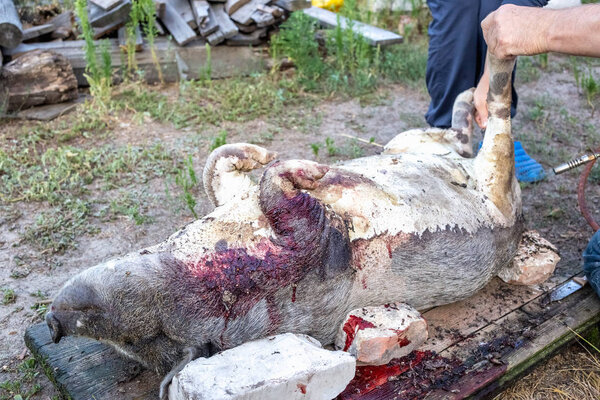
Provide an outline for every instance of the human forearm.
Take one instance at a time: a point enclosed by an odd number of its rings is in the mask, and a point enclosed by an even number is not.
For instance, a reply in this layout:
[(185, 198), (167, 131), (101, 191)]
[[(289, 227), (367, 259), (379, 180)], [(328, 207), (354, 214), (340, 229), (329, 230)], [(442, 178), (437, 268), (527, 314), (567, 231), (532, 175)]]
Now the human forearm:
[(600, 4), (590, 4), (585, 6), (571, 8), (562, 10), (548, 10), (556, 14), (554, 20), (556, 25), (549, 30), (548, 39), (548, 47), (547, 51), (566, 53), (576, 55), (600, 57)]
[(489, 15), (482, 23), (483, 32), (490, 52), (498, 57), (503, 58), (521, 55), (530, 55), (553, 51), (579, 55), (600, 56), (600, 5), (593, 4), (569, 9), (555, 10), (505, 5)]

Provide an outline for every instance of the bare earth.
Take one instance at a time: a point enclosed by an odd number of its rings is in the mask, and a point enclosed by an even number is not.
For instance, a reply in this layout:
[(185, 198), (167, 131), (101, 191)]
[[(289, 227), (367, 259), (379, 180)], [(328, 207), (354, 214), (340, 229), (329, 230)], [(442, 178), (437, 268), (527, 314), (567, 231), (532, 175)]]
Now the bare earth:
[[(109, 134), (85, 140), (86, 146), (110, 143), (149, 146), (160, 141), (167, 149), (182, 150), (193, 155), (193, 166), (199, 177), (209, 150), (210, 139), (222, 128), (228, 132), (227, 143), (253, 141), (278, 152), (281, 159), (300, 158), (332, 163), (340, 159), (378, 153), (379, 147), (353, 141), (339, 134), (347, 134), (384, 144), (399, 133), (410, 128), (426, 126), (422, 117), (428, 105), (428, 96), (421, 91), (396, 85), (383, 88), (363, 106), (358, 100), (323, 100), (314, 107), (286, 110), (289, 116), (283, 125), (278, 118), (261, 118), (243, 123), (228, 123), (200, 131), (192, 127), (178, 130), (169, 123), (154, 122), (148, 117), (133, 119), (133, 113), (126, 112), (116, 115), (115, 129)], [(145, 184), (131, 184), (125, 190), (144, 194), (144, 214), (151, 217), (151, 221), (137, 225), (131, 218), (122, 217), (108, 221), (93, 217), (92, 223), (100, 229), (96, 235), (84, 235), (77, 239), (77, 248), (53, 257), (20, 239), (41, 210), (48, 209), (46, 204), (20, 202), (0, 205), (0, 286), (14, 290), (16, 302), (0, 306), (0, 382), (18, 379), (22, 375), (16, 367), (30, 356), (23, 342), (23, 333), (28, 326), (42, 319), (31, 307), (40, 300), (30, 294), (40, 291), (52, 299), (64, 282), (79, 271), (102, 261), (161, 241), (193, 218), (181, 204), (174, 204), (165, 193), (164, 178), (155, 178)], [(578, 92), (572, 73), (566, 70), (568, 59), (551, 55), (551, 64), (537, 79), (517, 83), (520, 96), (519, 113), (513, 124), (515, 137), (523, 142), (525, 149), (548, 169), (548, 178), (537, 185), (523, 185), (524, 212), (529, 228), (536, 229), (559, 248), (562, 258), (561, 265), (580, 265), (582, 251), (592, 233), (577, 209), (576, 188), (579, 171), (555, 177), (549, 168), (588, 150), (588, 146), (600, 146), (600, 111), (593, 118), (584, 97)], [(572, 386), (573, 366), (582, 360), (582, 347), (571, 347), (523, 380), (526, 389), (516, 386), (501, 395), (502, 399), (567, 398), (552, 389), (564, 381)], [(23, 386), (41, 384), (42, 390), (31, 398), (50, 399), (57, 393), (38, 367), (38, 377)], [(0, 139), (9, 140), (17, 129), (27, 123), (6, 121), (0, 128)], [(324, 143), (326, 137), (333, 139), (339, 155), (329, 156), (324, 144), (316, 157), (311, 147), (312, 143)], [(592, 182), (587, 192), (591, 210), (597, 210), (600, 190), (597, 182)], [(201, 216), (211, 209), (205, 194), (198, 188), (196, 212)], [(582, 392), (571, 392), (576, 399), (597, 398)], [(599, 363), (590, 362), (586, 371), (600, 372)], [(90, 192), (90, 196), (109, 196), (98, 187)], [(0, 388), (0, 399), (14, 398), (5, 390)], [(162, 89), (173, 95), (178, 89), (173, 86)]]

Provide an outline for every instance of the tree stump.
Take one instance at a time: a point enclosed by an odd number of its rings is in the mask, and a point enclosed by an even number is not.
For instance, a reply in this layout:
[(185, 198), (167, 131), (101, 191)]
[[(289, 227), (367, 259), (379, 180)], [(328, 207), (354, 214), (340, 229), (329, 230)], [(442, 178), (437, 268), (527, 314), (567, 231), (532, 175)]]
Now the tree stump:
[(0, 72), (0, 107), (7, 111), (12, 111), (44, 104), (53, 104), (72, 100), (78, 98), (77, 81), (70, 63), (64, 56), (47, 50), (37, 50), (25, 54), (5, 65)]
[(12, 0), (0, 0), (0, 46), (2, 46), (11, 49), (17, 46), (21, 43), (23, 34), (22, 26), (14, 4)]

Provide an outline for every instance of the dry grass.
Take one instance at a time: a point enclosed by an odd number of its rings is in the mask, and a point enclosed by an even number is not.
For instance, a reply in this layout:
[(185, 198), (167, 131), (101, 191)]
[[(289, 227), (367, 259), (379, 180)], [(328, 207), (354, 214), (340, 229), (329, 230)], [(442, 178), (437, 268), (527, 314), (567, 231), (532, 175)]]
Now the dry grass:
[(546, 400), (550, 399), (571, 400), (600, 400), (600, 354), (580, 344), (574, 344), (563, 351), (529, 374), (520, 379), (506, 390), (497, 396), (494, 400)]

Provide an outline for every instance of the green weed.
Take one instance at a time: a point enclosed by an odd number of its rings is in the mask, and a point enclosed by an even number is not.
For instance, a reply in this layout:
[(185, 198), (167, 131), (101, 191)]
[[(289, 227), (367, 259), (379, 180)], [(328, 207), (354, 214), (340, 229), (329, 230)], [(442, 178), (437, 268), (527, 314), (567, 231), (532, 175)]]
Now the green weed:
[(322, 145), (318, 143), (314, 143), (310, 144), (311, 149), (315, 157), (318, 157), (319, 152)]
[(214, 137), (211, 144), (209, 149), (212, 153), (215, 149), (221, 146), (226, 144), (227, 135), (227, 131), (223, 130), (221, 130), (218, 134), (218, 135)]
[(85, 43), (86, 72), (85, 76), (90, 86), (90, 91), (96, 103), (102, 110), (106, 111), (108, 107), (111, 93), (112, 77), (112, 64), (107, 40), (102, 41), (100, 46), (101, 58), (101, 63), (97, 60), (96, 48), (93, 36), (93, 30), (88, 19), (87, 8), (87, 0), (75, 0), (75, 9), (80, 25)]
[[(180, 198), (188, 209), (195, 218), (199, 218), (195, 210), (197, 203), (195, 199), (195, 191), (198, 183), (193, 166), (192, 155), (185, 159), (183, 167), (179, 169), (175, 177), (175, 186), (181, 191)], [(167, 196), (169, 197), (168, 185), (167, 187)]]
[(158, 33), (156, 29), (156, 7), (153, 0), (134, 0), (134, 5), (137, 9), (138, 18), (141, 24), (144, 35), (150, 49), (152, 58), (160, 81), (162, 83), (164, 82), (161, 68), (156, 51), (155, 43), (155, 39)]
[[(31, 384), (39, 374), (37, 361), (32, 357), (23, 361), (14, 372), (19, 372), (19, 377), (15, 379), (5, 381), (0, 384), (0, 400), (29, 400), (41, 391), (41, 386), (38, 384)], [(27, 390), (26, 386), (29, 387)]]
[(327, 152), (329, 156), (335, 156), (339, 154), (340, 153), (340, 149), (336, 146), (334, 141), (332, 138), (328, 137), (325, 140), (325, 145)]
[(3, 305), (8, 305), (16, 302), (16, 295), (13, 289), (7, 288), (2, 288), (3, 295), (2, 302)]

